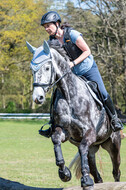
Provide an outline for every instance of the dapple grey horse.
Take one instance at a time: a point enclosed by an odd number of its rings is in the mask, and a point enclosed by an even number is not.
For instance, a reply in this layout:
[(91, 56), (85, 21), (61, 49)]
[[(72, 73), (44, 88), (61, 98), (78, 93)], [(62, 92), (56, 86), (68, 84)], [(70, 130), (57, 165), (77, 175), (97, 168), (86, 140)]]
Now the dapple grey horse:
[[(33, 100), (38, 104), (42, 104), (45, 99), (45, 95), (52, 86), (56, 86), (55, 92), (53, 95), (51, 109), (51, 114), (53, 118), (50, 129), (50, 134), (54, 147), (55, 156), (56, 160), (56, 164), (59, 168), (59, 175), (62, 181), (66, 182), (71, 179), (71, 174), (70, 170), (66, 167), (61, 148), (61, 143), (69, 140), (73, 144), (77, 146), (81, 161), (81, 185), (83, 189), (93, 189), (95, 183), (101, 183), (102, 179), (97, 169), (95, 159), (95, 154), (98, 150), (100, 146), (108, 151), (112, 161), (113, 167), (113, 176), (116, 182), (120, 180), (120, 146), (121, 142), (120, 137), (120, 132), (112, 132), (109, 119), (102, 105), (99, 106), (97, 101), (95, 101), (86, 83), (72, 72), (69, 66), (68, 61), (64, 56), (55, 49), (49, 47), (48, 43), (44, 40), (44, 44), (38, 48), (34, 47), (27, 42), (27, 46), (29, 50), (33, 53), (33, 58), (31, 62), (31, 67), (33, 74), (34, 81)], [(44, 130), (40, 130), (40, 134), (44, 134)], [(90, 176), (90, 172), (94, 178), (94, 182)]]

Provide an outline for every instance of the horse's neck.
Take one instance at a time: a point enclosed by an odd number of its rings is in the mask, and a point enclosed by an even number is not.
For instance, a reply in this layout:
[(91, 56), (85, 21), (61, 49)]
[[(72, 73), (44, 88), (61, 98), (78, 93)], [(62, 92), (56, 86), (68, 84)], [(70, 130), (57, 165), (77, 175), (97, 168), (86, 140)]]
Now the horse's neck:
[[(68, 81), (67, 80), (68, 76), (66, 76), (70, 73), (68, 73), (59, 81), (58, 85), (57, 85), (60, 90), (64, 96), (66, 100), (68, 103), (69, 105), (70, 101), (69, 88)], [(57, 75), (57, 77), (58, 79), (64, 75)]]
[(56, 75), (56, 80), (57, 80), (61, 79), (60, 80), (57, 85), (57, 86), (60, 90), (69, 104), (70, 101), (69, 92), (67, 77), (68, 79), (69, 72), (71, 72), (69, 66), (64, 57), (62, 57), (57, 51), (55, 52), (54, 50), (54, 57), (53, 57), (55, 61), (54, 60), (54, 64), (53, 64)]
[(54, 66), (56, 74), (56, 80), (60, 79), (60, 77), (61, 77), (65, 74), (66, 74), (58, 83), (58, 85), (57, 85), (60, 90), (64, 96), (68, 103), (69, 101), (70, 103), (71, 94), (74, 95), (76, 95), (77, 88), (81, 88), (78, 86), (80, 86), (78, 77), (74, 75), (69, 66), (64, 57), (56, 51), (54, 49), (53, 53), (54, 57), (53, 57), (55, 61), (54, 62)]
[[(79, 88), (79, 78), (77, 78), (77, 75), (76, 77), (70, 69), (68, 65), (68, 67), (65, 71), (65, 68), (64, 71), (60, 76), (59, 74), (58, 79), (64, 75), (65, 74), (66, 74), (60, 81), (58, 84), (58, 87), (64, 96), (68, 103), (70, 103), (71, 98), (71, 94), (72, 96), (76, 96), (77, 88)], [(60, 71), (62, 70), (60, 67)], [(67, 64), (69, 63), (64, 63)]]

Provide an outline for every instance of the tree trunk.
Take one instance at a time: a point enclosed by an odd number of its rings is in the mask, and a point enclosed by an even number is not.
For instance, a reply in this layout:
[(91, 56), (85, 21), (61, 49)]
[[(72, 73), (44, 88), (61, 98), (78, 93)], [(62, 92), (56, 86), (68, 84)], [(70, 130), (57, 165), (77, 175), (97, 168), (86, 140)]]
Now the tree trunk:
[(2, 94), (2, 108), (5, 109), (6, 105), (5, 104), (5, 100), (4, 87), (4, 74), (2, 72), (2, 90), (1, 88)]

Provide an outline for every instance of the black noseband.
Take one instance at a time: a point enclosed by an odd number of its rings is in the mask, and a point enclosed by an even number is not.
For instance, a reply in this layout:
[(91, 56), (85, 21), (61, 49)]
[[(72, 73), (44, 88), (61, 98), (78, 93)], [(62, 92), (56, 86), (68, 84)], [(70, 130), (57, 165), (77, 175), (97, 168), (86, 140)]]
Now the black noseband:
[(51, 85), (49, 82), (49, 84), (37, 83), (33, 83), (33, 87), (47, 87)]

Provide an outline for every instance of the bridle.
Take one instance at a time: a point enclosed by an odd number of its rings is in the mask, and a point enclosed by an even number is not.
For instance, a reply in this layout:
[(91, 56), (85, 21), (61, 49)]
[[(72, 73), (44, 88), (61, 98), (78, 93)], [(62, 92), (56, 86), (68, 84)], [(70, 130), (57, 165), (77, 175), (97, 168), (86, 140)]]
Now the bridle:
[(47, 91), (47, 92), (52, 88), (61, 80), (70, 72), (71, 72), (71, 69), (65, 73), (57, 80), (53, 83), (52, 84), (53, 80), (53, 73), (54, 71), (52, 61), (51, 59), (51, 76), (49, 81), (50, 82), (46, 84), (44, 83), (33, 83), (33, 87), (42, 87), (44, 90), (44, 87), (49, 87)]
[(49, 87), (49, 89), (52, 83), (53, 75), (53, 71), (52, 60), (51, 62), (51, 76), (49, 81), (50, 82), (46, 84), (44, 83), (33, 83), (33, 87), (42, 87), (42, 88), (50, 86)]

